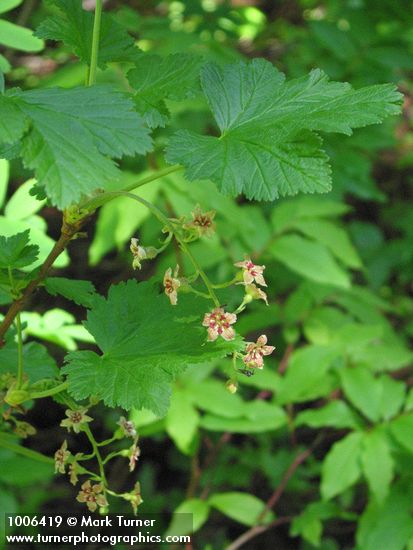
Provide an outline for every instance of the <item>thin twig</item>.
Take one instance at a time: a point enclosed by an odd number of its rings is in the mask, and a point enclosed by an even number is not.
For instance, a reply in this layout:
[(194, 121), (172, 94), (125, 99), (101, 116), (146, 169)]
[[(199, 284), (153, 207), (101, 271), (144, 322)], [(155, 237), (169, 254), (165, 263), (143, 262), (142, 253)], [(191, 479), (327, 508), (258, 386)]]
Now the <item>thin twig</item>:
[(308, 458), (323, 439), (324, 435), (320, 434), (309, 448), (297, 455), (284, 474), (278, 486), (274, 491), (266, 503), (265, 507), (256, 519), (256, 524), (239, 537), (230, 545), (225, 550), (236, 550), (242, 546), (251, 539), (273, 527), (291, 521), (292, 518), (280, 518), (267, 525), (260, 525), (260, 524), (271, 509), (276, 505), (283, 494), (289, 481), (301, 464)]
[(31, 295), (40, 283), (44, 280), (47, 275), (49, 270), (53, 265), (58, 256), (63, 252), (70, 241), (86, 222), (88, 218), (84, 218), (74, 223), (68, 223), (64, 220), (60, 237), (54, 246), (41, 267), (37, 277), (31, 281), (24, 291), (21, 297), (14, 301), (9, 308), (0, 326), (0, 347), (4, 346), (4, 337), (6, 332), (12, 324), (18, 313), (23, 309)]
[(229, 545), (225, 550), (236, 550), (242, 547), (246, 543), (260, 534), (273, 528), (282, 525), (292, 522), (293, 517), (287, 516), (276, 519), (267, 525), (258, 525), (251, 528)]

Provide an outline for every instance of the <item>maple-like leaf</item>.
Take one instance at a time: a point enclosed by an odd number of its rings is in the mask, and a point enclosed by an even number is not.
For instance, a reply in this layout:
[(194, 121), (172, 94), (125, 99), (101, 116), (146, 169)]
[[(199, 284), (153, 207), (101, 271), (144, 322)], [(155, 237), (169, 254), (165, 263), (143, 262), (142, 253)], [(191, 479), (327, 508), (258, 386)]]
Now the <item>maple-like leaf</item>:
[(189, 364), (200, 363), (222, 357), (242, 347), (241, 338), (227, 343), (223, 340), (211, 343), (206, 341), (206, 332), (202, 325), (202, 317), (209, 307), (207, 302), (187, 296), (180, 297), (178, 306), (172, 308), (167, 297), (159, 292), (150, 282), (138, 283), (134, 279), (111, 287), (107, 299), (100, 296), (94, 299), (85, 326), (94, 337), (101, 351), (101, 355), (91, 351), (80, 351), (68, 353), (63, 371), (68, 376), (70, 393), (78, 400), (95, 394), (109, 406), (120, 406), (126, 409), (134, 407), (150, 409), (157, 415), (163, 415), (167, 412), (173, 379)]
[(354, 91), (349, 84), (330, 82), (322, 71), (315, 70), (305, 77), (286, 82), (284, 75), (264, 59), (254, 59), (251, 63), (240, 62), (221, 68), (214, 64), (206, 64), (201, 71), (201, 85), (220, 131), (220, 137), (201, 136), (189, 131), (179, 131), (172, 137), (167, 150), (167, 161), (184, 165), (188, 179), (212, 179), (224, 194), (235, 195), (243, 193), (250, 199), (271, 200), (283, 195), (293, 195), (300, 191), (308, 193), (329, 191), (331, 187), (330, 169), (327, 156), (321, 148), (321, 139), (313, 131), (334, 132), (351, 134), (352, 129), (380, 122), (387, 116), (400, 112), (401, 96), (392, 84), (370, 86)]
[(39, 186), (44, 187), (47, 195), (53, 204), (62, 208), (79, 201), (82, 195), (88, 195), (99, 188), (104, 188), (118, 178), (120, 174), (115, 163), (108, 157), (119, 158), (124, 155), (144, 154), (150, 150), (152, 145), (148, 130), (144, 125), (142, 118), (134, 110), (133, 103), (129, 97), (110, 86), (105, 85), (86, 88), (61, 89), (55, 88), (24, 92), (14, 89), (6, 97), (17, 113), (15, 119), (18, 123), (21, 119), (29, 121), (18, 132), (23, 134), (20, 151), (24, 164), (34, 170)]

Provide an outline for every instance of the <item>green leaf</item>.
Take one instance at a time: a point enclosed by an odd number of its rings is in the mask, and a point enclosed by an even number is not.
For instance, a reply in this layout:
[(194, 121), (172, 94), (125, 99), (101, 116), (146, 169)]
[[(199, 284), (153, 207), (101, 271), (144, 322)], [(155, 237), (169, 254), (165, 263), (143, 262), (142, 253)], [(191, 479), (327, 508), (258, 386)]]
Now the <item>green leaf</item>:
[(377, 550), (382, 548), (392, 550), (404, 550), (409, 539), (413, 534), (413, 520), (411, 516), (412, 488), (403, 480), (392, 487), (391, 493), (383, 505), (374, 500), (370, 500), (368, 505), (360, 520), (356, 537), (358, 545), (359, 550)]
[(347, 266), (354, 269), (360, 269), (362, 265), (361, 259), (349, 238), (347, 232), (342, 229), (335, 224), (329, 221), (316, 219), (302, 219), (293, 223), (292, 227), (300, 231), (305, 235), (325, 245), (331, 252), (335, 256)]
[[(225, 515), (246, 526), (253, 526), (259, 516), (265, 509), (265, 503), (253, 495), (241, 492), (229, 492), (227, 493), (216, 494), (208, 499), (210, 506), (215, 508)], [(270, 522), (274, 517), (273, 513), (270, 511), (265, 515), (264, 522)]]
[(282, 405), (294, 402), (301, 402), (313, 399), (328, 394), (332, 389), (332, 381), (328, 375), (328, 372), (336, 356), (335, 352), (324, 346), (316, 346), (314, 345), (299, 349), (290, 356), (289, 365), (284, 377), (280, 380), (276, 398), (278, 403)]
[(361, 456), (361, 461), (363, 472), (367, 480), (370, 489), (380, 503), (384, 502), (388, 494), (390, 485), (394, 474), (394, 462), (391, 455), (386, 433), (381, 428), (377, 428), (372, 431), (364, 435), (363, 442), (363, 448)]
[(21, 220), (28, 218), (39, 211), (44, 205), (46, 201), (44, 200), (38, 200), (31, 195), (30, 192), (33, 187), (36, 183), (34, 179), (30, 179), (21, 185), (20, 185), (8, 201), (4, 211), (6, 217), (10, 219)]
[(390, 429), (391, 433), (397, 441), (400, 444), (407, 449), (413, 454), (413, 413), (409, 413), (401, 416), (390, 423)]
[(8, 21), (0, 19), (0, 41), (3, 46), (16, 49), (27, 52), (38, 52), (44, 48), (44, 42), (34, 35), (32, 30), (16, 25)]
[(168, 118), (168, 111), (163, 100), (169, 99), (177, 101), (193, 95), (197, 87), (201, 62), (200, 58), (187, 54), (171, 54), (164, 58), (156, 55), (142, 54), (135, 63), (135, 68), (128, 73), (128, 79), (132, 87), (137, 91), (135, 98), (137, 109), (150, 127), (164, 126)]
[(26, 130), (29, 124), (29, 120), (15, 103), (12, 98), (0, 94), (0, 142), (3, 142), (7, 144), (12, 144), (18, 140)]
[[(54, 360), (48, 353), (45, 347), (38, 343), (34, 342), (30, 342), (23, 345), (23, 359), (24, 371), (28, 376), (31, 383), (47, 378), (55, 377), (59, 373)], [(6, 342), (6, 345), (0, 348), (0, 374), (12, 373), (13, 375), (17, 374), (18, 352), (17, 343), (12, 339)]]
[(339, 508), (334, 503), (328, 502), (313, 502), (308, 505), (300, 515), (295, 517), (291, 525), (291, 535), (296, 536), (300, 535), (306, 541), (315, 546), (319, 546), (323, 528), (322, 520), (331, 518), (339, 515)]
[(306, 410), (298, 414), (295, 419), (295, 423), (296, 427), (304, 425), (314, 428), (327, 427), (333, 427), (338, 429), (351, 428), (360, 428), (360, 420), (347, 404), (344, 401), (336, 400), (329, 403), (320, 409), (314, 410), (312, 409)]
[(0, 208), (3, 206), (7, 191), (9, 180), (9, 162), (4, 159), (0, 159)]
[[(36, 37), (57, 41), (61, 41), (72, 50), (79, 59), (86, 64), (90, 63), (91, 56), (94, 14), (82, 9), (82, 0), (53, 0), (49, 3), (59, 8), (59, 13), (42, 21), (35, 33)], [(134, 46), (134, 39), (109, 15), (103, 13), (101, 20), (98, 60), (98, 66), (103, 69), (107, 63), (115, 61), (126, 61), (134, 59), (138, 51)]]
[(95, 289), (92, 283), (86, 280), (75, 280), (62, 277), (49, 277), (44, 282), (46, 290), (53, 296), (60, 295), (72, 301), (81, 306), (90, 307), (95, 296)]
[(376, 423), (381, 417), (387, 420), (397, 414), (404, 400), (405, 394), (405, 386), (402, 382), (393, 380), (386, 375), (377, 378), (366, 368), (359, 366), (358, 367), (343, 369), (340, 372), (343, 390), (348, 398), (366, 417)]
[(323, 244), (306, 239), (298, 235), (286, 235), (278, 238), (269, 248), (269, 253), (276, 259), (281, 262), (293, 271), (306, 278), (319, 283), (325, 283), (344, 288), (350, 288), (350, 280), (348, 275), (336, 262), (329, 251)]
[(27, 266), (33, 263), (38, 258), (39, 248), (37, 245), (29, 245), (30, 230), (25, 231), (9, 237), (0, 236), (0, 268), (19, 268)]
[(233, 418), (241, 417), (245, 412), (245, 407), (246, 403), (242, 401), (241, 397), (236, 394), (230, 394), (226, 389), (224, 384), (216, 380), (205, 380), (187, 387), (194, 403), (200, 409), (222, 417)]
[(321, 494), (324, 500), (328, 500), (337, 495), (343, 492), (352, 485), (357, 482), (361, 474), (360, 459), (363, 437), (363, 433), (355, 432), (349, 434), (344, 438), (333, 445), (323, 462), (322, 469)]
[[(184, 535), (198, 531), (204, 524), (208, 518), (210, 510), (210, 507), (207, 501), (196, 498), (186, 500), (179, 505), (175, 510), (171, 523), (165, 535)], [(192, 514), (192, 525), (188, 530), (187, 521), (187, 515)], [(181, 516), (185, 513), (185, 517)]]
[(172, 396), (171, 403), (166, 419), (166, 431), (173, 440), (179, 450), (185, 454), (191, 454), (193, 440), (196, 434), (199, 421), (199, 415), (192, 403), (191, 396), (185, 391), (176, 388)]
[(2, 2), (0, 8), (0, 14), (8, 12), (22, 4), (23, 0), (2, 0)]
[(17, 91), (9, 98), (31, 122), (30, 130), (23, 139), (21, 152), (25, 166), (34, 169), (40, 186), (44, 186), (53, 204), (63, 208), (99, 188), (104, 188), (119, 177), (119, 172), (108, 156), (118, 158), (125, 154), (132, 155), (136, 153), (145, 154), (151, 147), (151, 140), (140, 116), (133, 111), (133, 104), (126, 95), (115, 90), (110, 86), (96, 86), (87, 88), (59, 89), (47, 89), (24, 92)]
[(188, 179), (212, 179), (224, 194), (236, 195), (243, 192), (250, 199), (272, 200), (282, 195), (292, 195), (298, 192), (325, 192), (331, 188), (331, 179), (327, 156), (321, 148), (321, 140), (312, 130), (352, 134), (350, 129), (380, 122), (387, 116), (398, 113), (401, 95), (396, 92), (393, 85), (371, 86), (356, 91), (348, 84), (329, 82), (325, 74), (319, 70), (312, 71), (309, 76), (285, 83), (283, 74), (264, 59), (254, 59), (248, 64), (241, 62), (221, 68), (213, 64), (208, 64), (201, 70), (201, 84), (220, 131), (220, 137), (206, 137), (180, 130), (171, 140), (167, 152), (167, 161), (184, 165)]
[(134, 280), (111, 287), (107, 299), (97, 296), (87, 317), (86, 328), (93, 336), (102, 352), (100, 356), (90, 350), (67, 354), (64, 372), (68, 375), (70, 386), (69, 390), (75, 398), (81, 399), (96, 394), (109, 406), (120, 406), (126, 409), (134, 407), (149, 409), (159, 416), (165, 415), (168, 408), (172, 380), (189, 364), (194, 364), (221, 357), (241, 347), (239, 339), (229, 342), (219, 341), (207, 344), (205, 329), (201, 326), (202, 315), (207, 307), (204, 301), (183, 295), (178, 306), (171, 306), (168, 299), (147, 282), (139, 284)]

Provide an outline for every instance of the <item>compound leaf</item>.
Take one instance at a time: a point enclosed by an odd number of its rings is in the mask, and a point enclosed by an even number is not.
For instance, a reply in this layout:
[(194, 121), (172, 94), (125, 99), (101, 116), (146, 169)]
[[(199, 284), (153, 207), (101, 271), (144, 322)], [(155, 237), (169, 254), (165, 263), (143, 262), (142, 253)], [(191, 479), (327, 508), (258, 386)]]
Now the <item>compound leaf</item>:
[(240, 339), (229, 342), (206, 343), (205, 329), (201, 326), (202, 316), (207, 307), (203, 302), (185, 297), (180, 298), (180, 304), (175, 307), (149, 283), (138, 284), (134, 279), (110, 288), (107, 300), (100, 296), (94, 300), (85, 325), (102, 351), (102, 356), (90, 351), (73, 352), (68, 354), (64, 371), (68, 375), (71, 392), (75, 398), (81, 399), (96, 394), (109, 406), (120, 406), (126, 409), (134, 407), (150, 409), (159, 416), (166, 414), (171, 390), (170, 386), (176, 375), (184, 370), (187, 365), (222, 357), (240, 347)]
[(337, 132), (351, 134), (352, 129), (380, 122), (387, 116), (398, 113), (401, 95), (396, 92), (393, 85), (379, 85), (353, 90), (349, 84), (330, 82), (322, 71), (314, 70), (306, 77), (285, 82), (285, 77), (265, 59), (255, 59), (250, 63), (240, 62), (221, 68), (214, 64), (208, 64), (201, 70), (201, 84), (220, 131), (220, 137), (201, 136), (188, 131), (180, 131), (172, 138), (167, 151), (168, 162), (184, 164), (188, 179), (212, 179), (224, 194), (235, 195), (243, 192), (249, 199), (272, 200), (280, 196), (296, 194), (300, 191), (308, 193), (328, 191), (331, 187), (331, 178), (327, 155), (322, 151), (320, 138), (312, 131)]

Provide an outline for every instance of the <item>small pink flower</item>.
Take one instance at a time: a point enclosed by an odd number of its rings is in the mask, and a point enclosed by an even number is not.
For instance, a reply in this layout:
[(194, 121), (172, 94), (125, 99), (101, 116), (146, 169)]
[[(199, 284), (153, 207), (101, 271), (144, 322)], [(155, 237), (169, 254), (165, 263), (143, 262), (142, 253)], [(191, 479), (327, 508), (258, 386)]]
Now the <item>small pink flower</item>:
[(207, 327), (208, 335), (208, 341), (215, 341), (220, 336), (227, 341), (235, 339), (235, 330), (230, 326), (236, 322), (237, 318), (236, 314), (225, 312), (223, 308), (217, 307), (209, 313), (205, 314), (202, 326)]
[(275, 348), (274, 346), (267, 346), (267, 337), (264, 335), (262, 335), (258, 338), (256, 343), (248, 343), (246, 347), (246, 355), (242, 358), (247, 367), (251, 368), (255, 368), (262, 369), (264, 365), (264, 361), (263, 357), (272, 354)]
[(177, 278), (179, 269), (179, 267), (177, 264), (174, 273), (172, 277), (172, 268), (168, 268), (168, 269), (165, 273), (163, 281), (164, 289), (165, 294), (168, 296), (172, 305), (176, 305), (178, 300), (178, 296), (177, 292), (181, 284), (180, 280)]
[(263, 276), (263, 271), (265, 270), (265, 266), (260, 266), (253, 263), (249, 257), (245, 257), (245, 260), (234, 264), (235, 266), (243, 269), (243, 279), (245, 284), (250, 284), (254, 282), (262, 286), (267, 286)]

